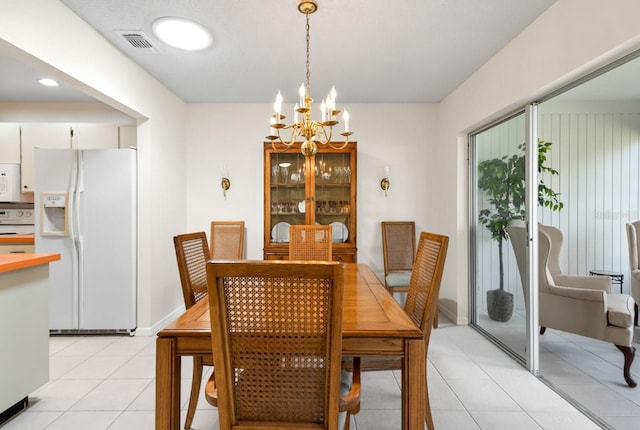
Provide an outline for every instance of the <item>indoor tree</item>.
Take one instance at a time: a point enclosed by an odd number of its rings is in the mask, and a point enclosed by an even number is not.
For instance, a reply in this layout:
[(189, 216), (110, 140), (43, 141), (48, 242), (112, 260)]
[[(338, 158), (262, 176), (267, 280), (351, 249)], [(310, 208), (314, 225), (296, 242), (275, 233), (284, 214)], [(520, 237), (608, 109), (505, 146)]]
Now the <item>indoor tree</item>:
[[(492, 207), (479, 211), (479, 221), (490, 232), (492, 240), (498, 242), (499, 254), (499, 290), (504, 291), (503, 243), (508, 237), (506, 228), (512, 219), (524, 219), (525, 213), (525, 165), (524, 144), (519, 144), (517, 153), (483, 161), (478, 166), (478, 188), (485, 192)], [(546, 165), (547, 155), (553, 143), (539, 139), (538, 144), (538, 171), (539, 175), (538, 190), (538, 204), (553, 211), (558, 211), (563, 208), (563, 204), (559, 199), (559, 194), (548, 187), (540, 177), (543, 174), (558, 175), (558, 171)]]

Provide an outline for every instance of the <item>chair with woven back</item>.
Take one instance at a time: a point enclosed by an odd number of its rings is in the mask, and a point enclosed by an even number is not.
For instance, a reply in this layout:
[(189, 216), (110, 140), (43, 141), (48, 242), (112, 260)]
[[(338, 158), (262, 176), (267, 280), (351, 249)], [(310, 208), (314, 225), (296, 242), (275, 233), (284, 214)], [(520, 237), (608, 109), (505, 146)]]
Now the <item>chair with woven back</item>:
[[(431, 331), (437, 314), (437, 302), (447, 253), (449, 237), (427, 232), (421, 232), (419, 239), (416, 255), (410, 278), (404, 309), (422, 332), (425, 343), (425, 354), (428, 350)], [(394, 357), (364, 357), (359, 364), (362, 371), (379, 370), (402, 370), (402, 359)], [(433, 430), (434, 426), (431, 414), (428, 389), (425, 393), (425, 422), (428, 430)], [(347, 362), (345, 368), (349, 369), (349, 362)]]
[[(205, 231), (178, 235), (173, 238), (185, 306), (188, 309), (207, 295), (206, 263), (209, 258), (209, 250)], [(185, 421), (185, 429), (190, 429), (194, 417), (200, 392), (203, 372), (203, 366), (213, 366), (213, 360), (207, 357), (199, 356), (194, 357), (191, 393)]]
[[(408, 289), (415, 257), (416, 253), (416, 244), (415, 221), (381, 221), (384, 273), (384, 277), (385, 285), (391, 294), (398, 293), (406, 293)], [(438, 328), (438, 315), (436, 311), (434, 322), (434, 328)]]
[(244, 221), (211, 221), (210, 245), (211, 259), (230, 259), (232, 260), (243, 259), (244, 249), (244, 239), (245, 225)]
[(332, 260), (332, 229), (331, 225), (291, 225), (289, 231), (289, 260), (309, 260), (328, 261)]
[[(205, 386), (205, 398), (218, 407), (219, 428), (224, 430), (237, 428), (338, 429), (339, 412), (346, 412), (345, 428), (349, 429), (350, 415), (359, 411), (360, 393), (359, 374), (348, 375), (341, 371), (342, 325), (344, 282), (343, 266), (338, 262), (300, 261), (211, 261), (207, 265), (213, 355), (216, 366), (216, 379)], [(342, 376), (354, 376), (350, 384), (343, 380)]]

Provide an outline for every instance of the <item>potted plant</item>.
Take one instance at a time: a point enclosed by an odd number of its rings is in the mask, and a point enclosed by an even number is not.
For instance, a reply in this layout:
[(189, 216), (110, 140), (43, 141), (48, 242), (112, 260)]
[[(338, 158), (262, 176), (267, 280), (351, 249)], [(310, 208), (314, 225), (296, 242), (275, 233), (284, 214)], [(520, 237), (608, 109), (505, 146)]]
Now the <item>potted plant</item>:
[[(513, 294), (504, 290), (503, 242), (508, 238), (506, 227), (512, 219), (523, 219), (525, 215), (525, 165), (524, 144), (520, 144), (517, 153), (483, 161), (478, 166), (478, 187), (485, 192), (492, 207), (479, 212), (479, 221), (491, 233), (491, 238), (497, 242), (499, 250), (499, 288), (487, 291), (487, 305), (490, 318), (499, 321), (507, 321), (511, 318), (513, 310)], [(540, 179), (538, 185), (538, 204), (557, 212), (563, 208), (563, 203), (559, 201), (558, 194), (551, 189)], [(559, 175), (556, 170), (546, 166), (547, 154), (551, 150), (552, 142), (538, 140), (538, 173), (548, 173), (552, 175)]]

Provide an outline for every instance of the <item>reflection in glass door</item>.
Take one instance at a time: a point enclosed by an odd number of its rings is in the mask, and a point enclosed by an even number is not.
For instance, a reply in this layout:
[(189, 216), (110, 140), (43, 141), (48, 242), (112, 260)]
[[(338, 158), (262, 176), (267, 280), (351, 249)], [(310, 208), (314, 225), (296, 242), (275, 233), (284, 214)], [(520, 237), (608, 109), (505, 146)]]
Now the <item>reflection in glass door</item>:
[[(504, 349), (523, 363), (527, 363), (527, 351), (530, 347), (527, 331), (527, 282), (522, 280), (517, 261), (527, 264), (526, 250), (513, 244), (509, 237), (509, 229), (516, 223), (525, 225), (527, 204), (525, 144), (528, 130), (525, 112), (516, 115), (471, 136), (472, 174), (471, 244), (472, 254), (472, 323)], [(514, 249), (523, 252), (517, 260)], [(522, 277), (526, 277), (526, 268), (522, 267)]]

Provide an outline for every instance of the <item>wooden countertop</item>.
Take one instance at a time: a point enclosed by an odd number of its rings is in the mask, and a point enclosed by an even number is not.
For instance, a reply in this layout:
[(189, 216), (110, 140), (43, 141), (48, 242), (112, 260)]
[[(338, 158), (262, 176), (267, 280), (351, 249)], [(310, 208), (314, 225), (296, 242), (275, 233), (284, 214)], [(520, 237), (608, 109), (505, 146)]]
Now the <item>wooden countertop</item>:
[(60, 254), (2, 254), (0, 257), (0, 273), (13, 271), (32, 267), (60, 260), (61, 259)]
[(34, 244), (34, 234), (12, 234), (8, 235), (0, 235), (0, 245), (5, 244)]

